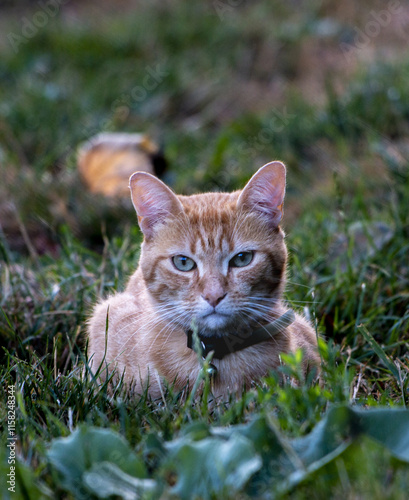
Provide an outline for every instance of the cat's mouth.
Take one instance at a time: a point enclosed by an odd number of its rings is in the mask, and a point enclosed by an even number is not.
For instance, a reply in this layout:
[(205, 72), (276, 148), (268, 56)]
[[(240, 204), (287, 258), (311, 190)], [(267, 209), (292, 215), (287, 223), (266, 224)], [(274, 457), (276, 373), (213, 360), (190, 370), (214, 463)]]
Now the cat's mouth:
[(229, 327), (232, 323), (234, 319), (231, 314), (222, 313), (217, 311), (212, 311), (199, 318), (198, 319), (198, 325), (201, 331), (203, 331), (205, 335), (207, 330), (210, 334), (214, 334), (214, 330), (224, 330)]
[(215, 310), (214, 310), (209, 313), (203, 316), (203, 318), (207, 318), (213, 316), (227, 317), (230, 315), (223, 313), (219, 312)]

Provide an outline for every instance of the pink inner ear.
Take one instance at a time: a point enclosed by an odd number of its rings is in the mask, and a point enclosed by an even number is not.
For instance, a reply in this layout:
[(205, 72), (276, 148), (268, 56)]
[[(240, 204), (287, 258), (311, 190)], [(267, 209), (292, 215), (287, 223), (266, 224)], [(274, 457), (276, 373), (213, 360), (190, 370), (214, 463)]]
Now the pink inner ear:
[(130, 184), (132, 201), (136, 210), (140, 227), (145, 236), (151, 236), (155, 225), (163, 221), (168, 217), (176, 214), (183, 210), (181, 203), (173, 192), (161, 181), (150, 174), (143, 172), (137, 172), (130, 177)]
[(166, 195), (164, 196), (160, 189), (157, 189), (157, 186), (142, 182), (138, 185), (137, 185), (133, 194), (133, 199), (135, 206), (135, 208), (139, 216), (144, 217), (154, 217), (159, 212), (161, 213), (169, 211), (171, 203), (168, 200)]
[(250, 210), (253, 210), (262, 214), (268, 218), (270, 224), (277, 227), (283, 216), (283, 204), (285, 192), (285, 168), (283, 164), (279, 162), (273, 162), (266, 165), (256, 172), (247, 184), (241, 194), (238, 201), (238, 206), (242, 206)]

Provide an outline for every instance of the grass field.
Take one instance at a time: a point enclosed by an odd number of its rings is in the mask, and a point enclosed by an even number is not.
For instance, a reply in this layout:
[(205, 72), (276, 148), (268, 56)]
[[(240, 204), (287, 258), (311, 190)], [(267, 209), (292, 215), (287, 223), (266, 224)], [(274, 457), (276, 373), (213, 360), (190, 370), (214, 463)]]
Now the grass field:
[[(331, 1), (302, 2), (225, 1), (211, 3), (165, 2), (56, 2), (53, 11), (46, 2), (4, 2), (0, 4), (0, 384), (0, 495), (4, 498), (323, 498), (407, 499), (409, 489), (409, 256), (409, 24), (407, 7), (397, 2), (374, 2), (370, 9), (347, 0), (341, 6)], [(141, 238), (130, 201), (115, 202), (87, 192), (76, 170), (75, 149), (80, 142), (101, 131), (147, 132), (162, 144), (170, 165), (164, 179), (179, 193), (240, 188), (256, 169), (272, 159), (282, 159), (289, 171), (284, 223), (290, 255), (286, 300), (316, 323), (321, 339), (322, 374), (319, 382), (302, 379), (299, 356), (289, 357), (283, 370), (287, 378), (301, 379), (302, 384), (279, 385), (279, 375), (273, 373), (262, 385), (236, 399), (209, 407), (206, 398), (187, 397), (186, 402), (170, 388), (161, 401), (131, 397), (120, 383), (109, 393), (106, 386), (84, 376), (85, 320), (95, 300), (121, 288), (137, 265)], [(10, 458), (15, 451), (15, 494), (10, 490)], [(14, 415), (17, 440), (10, 439), (10, 418)], [(155, 74), (155, 85), (145, 85), (147, 75)]]

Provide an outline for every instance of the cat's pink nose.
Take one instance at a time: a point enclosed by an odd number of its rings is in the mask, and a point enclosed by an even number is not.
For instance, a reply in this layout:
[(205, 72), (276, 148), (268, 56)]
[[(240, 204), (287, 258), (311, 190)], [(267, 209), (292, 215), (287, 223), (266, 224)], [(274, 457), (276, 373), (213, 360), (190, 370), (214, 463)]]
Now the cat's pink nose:
[(222, 301), (227, 294), (227, 293), (222, 294), (218, 293), (215, 294), (209, 293), (206, 294), (201, 296), (214, 308)]

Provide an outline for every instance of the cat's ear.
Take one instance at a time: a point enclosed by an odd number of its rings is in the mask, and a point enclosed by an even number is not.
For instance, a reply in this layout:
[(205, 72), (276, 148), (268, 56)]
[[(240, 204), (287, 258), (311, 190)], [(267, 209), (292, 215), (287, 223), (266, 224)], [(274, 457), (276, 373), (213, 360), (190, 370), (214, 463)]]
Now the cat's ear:
[(129, 179), (132, 202), (137, 213), (139, 226), (147, 239), (153, 236), (155, 226), (160, 223), (164, 222), (169, 216), (173, 216), (183, 211), (183, 206), (171, 189), (167, 187), (164, 183), (154, 176), (145, 172), (135, 172)]
[(278, 161), (274, 161), (265, 165), (256, 172), (249, 181), (238, 198), (237, 207), (257, 212), (264, 216), (273, 227), (277, 228), (283, 216), (283, 205), (285, 193), (286, 171), (284, 164)]

